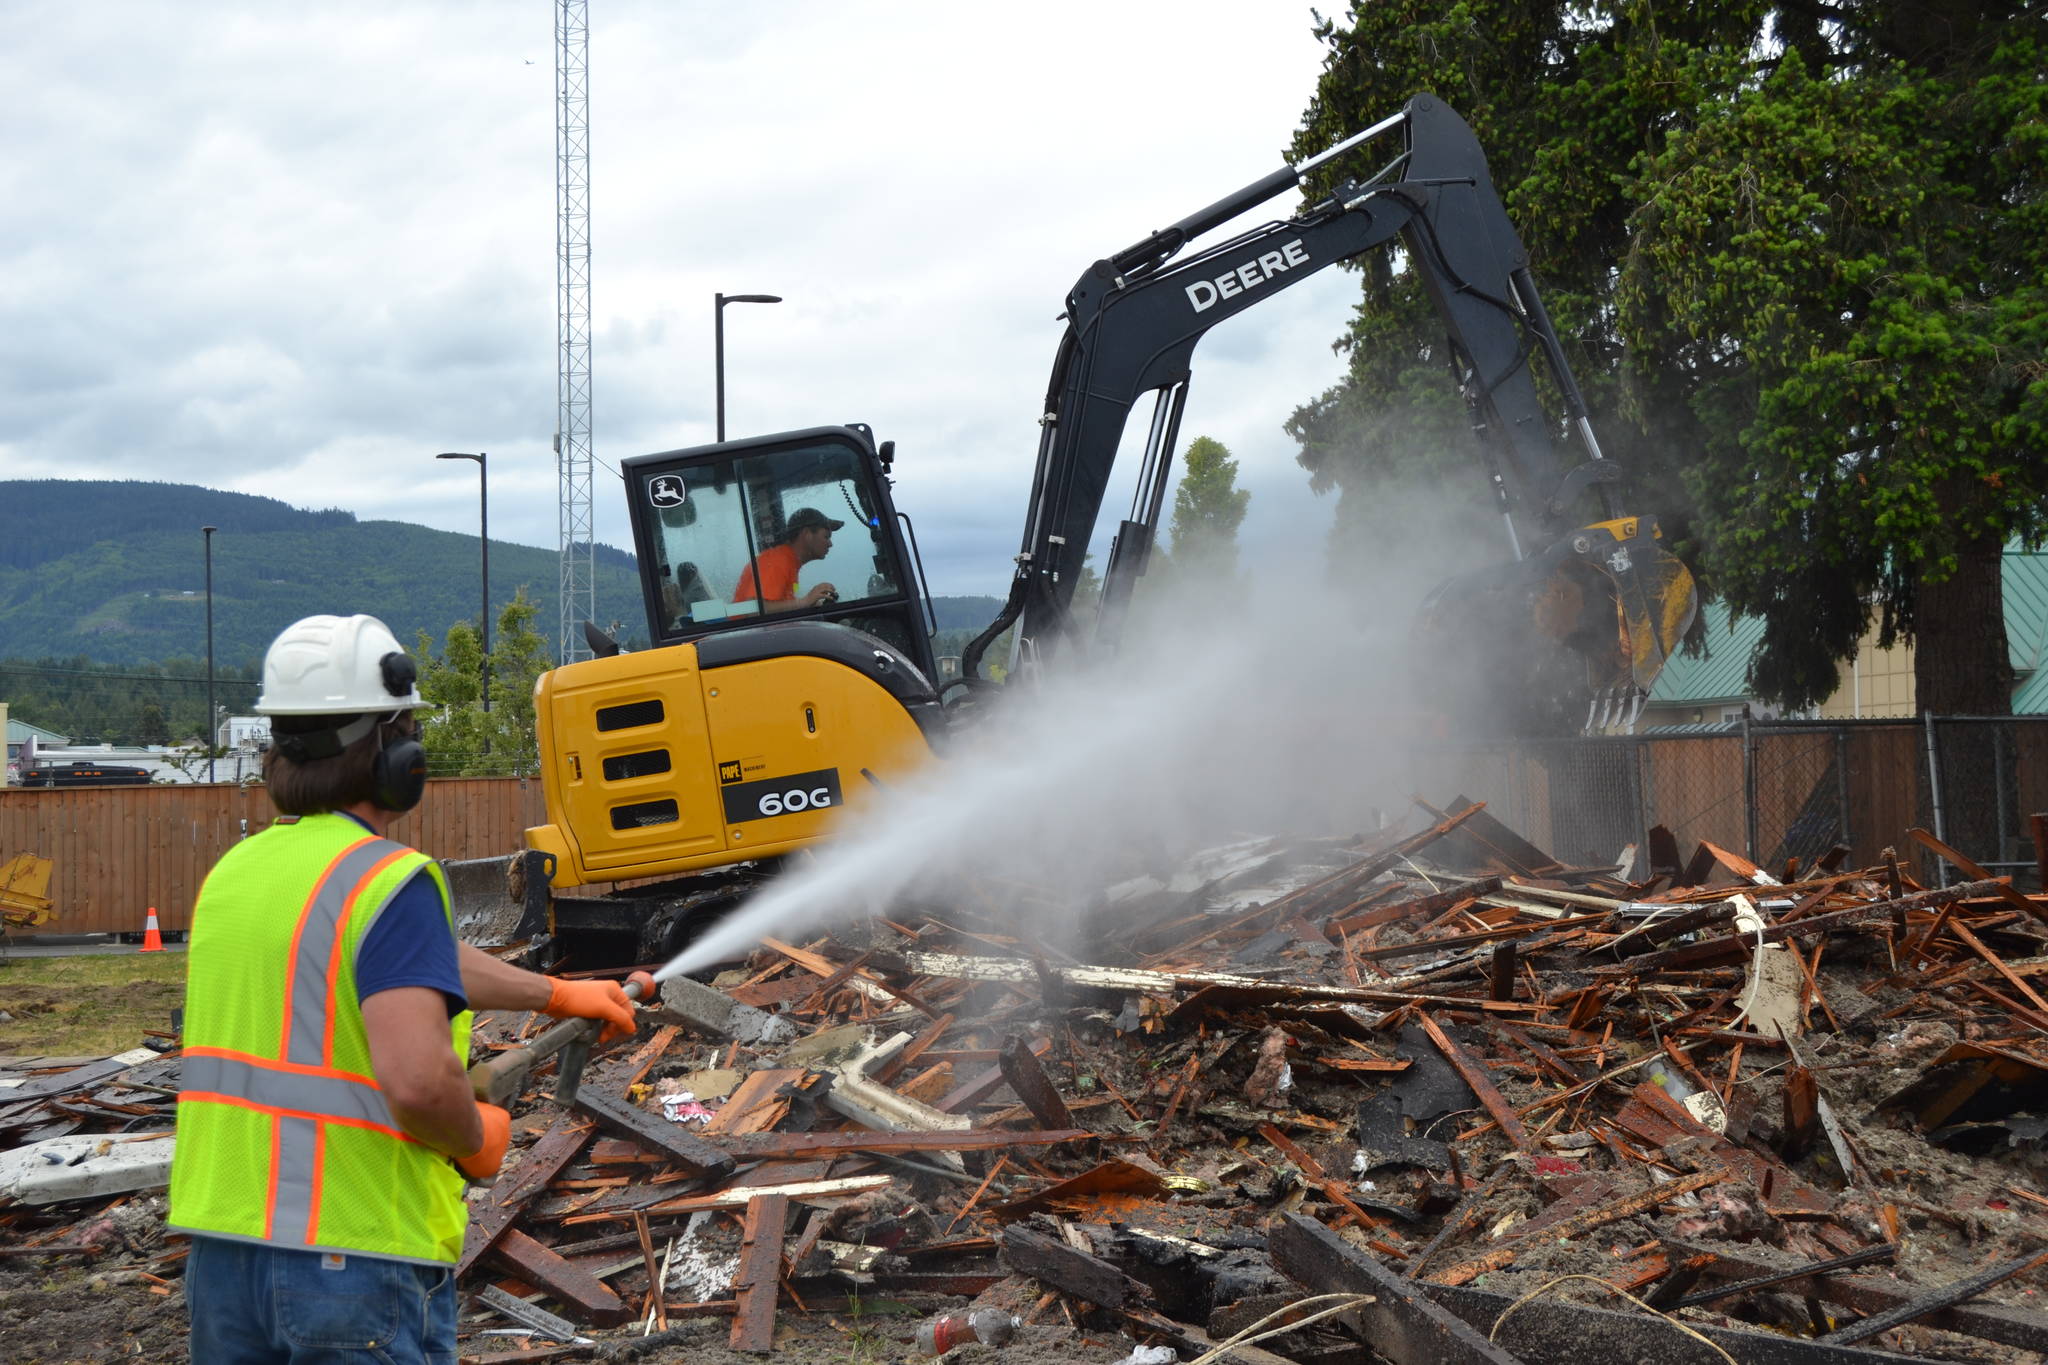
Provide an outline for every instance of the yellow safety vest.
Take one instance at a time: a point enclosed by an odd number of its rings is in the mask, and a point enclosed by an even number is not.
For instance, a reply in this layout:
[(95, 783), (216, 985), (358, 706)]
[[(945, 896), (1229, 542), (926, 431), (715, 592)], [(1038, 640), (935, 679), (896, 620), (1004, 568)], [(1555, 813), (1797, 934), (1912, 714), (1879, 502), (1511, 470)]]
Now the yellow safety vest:
[[(218, 862), (201, 888), (190, 931), (182, 1077), (168, 1221), (176, 1229), (284, 1247), (360, 1253), (428, 1264), (455, 1263), (462, 1248), (466, 1218), (463, 1179), (445, 1157), (406, 1135), (397, 1125), (375, 1080), (355, 982), (356, 950), (397, 889), (424, 866), (434, 878), (454, 932), (445, 879), (437, 862), (402, 844), (370, 835), (348, 816), (332, 813), (281, 821), (237, 845)], [(466, 1065), (472, 1014), (464, 1010), (451, 1021), (451, 1046)]]

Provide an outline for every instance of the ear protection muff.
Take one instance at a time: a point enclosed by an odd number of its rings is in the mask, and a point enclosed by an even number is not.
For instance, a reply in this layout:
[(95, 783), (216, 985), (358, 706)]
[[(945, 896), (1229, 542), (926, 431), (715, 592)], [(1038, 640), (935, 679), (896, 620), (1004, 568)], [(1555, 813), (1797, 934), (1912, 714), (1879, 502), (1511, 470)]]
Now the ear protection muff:
[(427, 760), (425, 747), (413, 733), (406, 733), (385, 743), (373, 762), (373, 801), (378, 808), (395, 814), (409, 811), (422, 800), (427, 776)]

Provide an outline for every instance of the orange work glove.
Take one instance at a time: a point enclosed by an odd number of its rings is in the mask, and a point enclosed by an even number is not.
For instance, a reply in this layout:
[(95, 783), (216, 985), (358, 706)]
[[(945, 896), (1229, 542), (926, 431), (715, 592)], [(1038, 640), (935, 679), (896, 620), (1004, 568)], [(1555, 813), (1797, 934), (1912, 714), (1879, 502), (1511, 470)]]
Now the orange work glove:
[(607, 1043), (618, 1037), (631, 1035), (636, 1028), (633, 1004), (620, 984), (612, 981), (576, 980), (548, 977), (551, 992), (542, 1012), (556, 1018), (586, 1018), (605, 1021), (599, 1043)]
[(456, 1159), (457, 1168), (472, 1181), (487, 1181), (496, 1175), (506, 1155), (510, 1138), (510, 1114), (505, 1108), (478, 1101), (477, 1108), (483, 1131), (483, 1144), (477, 1152)]

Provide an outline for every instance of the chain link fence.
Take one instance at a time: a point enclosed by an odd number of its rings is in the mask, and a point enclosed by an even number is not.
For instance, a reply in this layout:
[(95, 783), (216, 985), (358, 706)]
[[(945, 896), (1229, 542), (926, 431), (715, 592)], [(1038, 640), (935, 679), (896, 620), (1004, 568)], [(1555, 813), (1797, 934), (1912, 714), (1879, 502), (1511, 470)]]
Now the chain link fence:
[(1637, 875), (1649, 875), (1653, 827), (1668, 830), (1683, 861), (1704, 841), (1742, 855), (1779, 874), (1792, 859), (1805, 868), (1839, 844), (1849, 848), (1845, 866), (1874, 867), (1891, 847), (1931, 885), (1946, 881), (1954, 872), (1905, 836), (1909, 828), (1922, 828), (1996, 874), (2010, 874), (2027, 889), (2041, 889), (2031, 816), (2048, 810), (2048, 715), (1851, 721), (1753, 721), (1636, 735), (1474, 744), (1421, 743), (1407, 751), (1409, 789), (1447, 803), (1454, 797), (1486, 802), (1491, 813), (1568, 866), (1610, 866), (1631, 855)]

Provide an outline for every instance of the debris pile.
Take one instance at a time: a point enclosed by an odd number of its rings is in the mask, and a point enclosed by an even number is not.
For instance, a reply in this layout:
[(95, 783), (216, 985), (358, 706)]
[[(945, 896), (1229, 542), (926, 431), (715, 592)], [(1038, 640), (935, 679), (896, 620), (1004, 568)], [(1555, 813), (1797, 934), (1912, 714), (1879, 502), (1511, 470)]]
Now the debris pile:
[[(1172, 878), (1142, 878), (1105, 890), (1086, 947), (1041, 942), (963, 887), (959, 904), (798, 944), (771, 940), (711, 982), (671, 981), (635, 1039), (594, 1057), (566, 1107), (537, 1072), (515, 1110), (515, 1152), (494, 1187), (477, 1190), (462, 1264), (466, 1360), (680, 1359), (713, 1345), (766, 1354), (795, 1339), (877, 1339), (880, 1359), (962, 1348), (1087, 1360), (1394, 1361), (2048, 1359), (2048, 1318), (2034, 1309), (2048, 1262), (2048, 1147), (2048, 898), (2024, 894), (1920, 830), (1918, 865), (1763, 867), (1707, 844), (1686, 860), (1664, 832), (1605, 867), (1565, 867), (1462, 799), (1407, 837), (1252, 841), (1213, 851)], [(102, 1159), (167, 1127), (176, 1069), (130, 1057), (25, 1078), (0, 1103), (1, 1169), (85, 1166), (37, 1144), (86, 1136)], [(92, 1256), (174, 1289), (179, 1244), (124, 1231), (122, 1210), (150, 1204), (146, 1181), (66, 1190), (50, 1199), (0, 1177), (0, 1257)], [(479, 1021), (479, 1056), (513, 1050), (547, 1021), (502, 1014)]]

